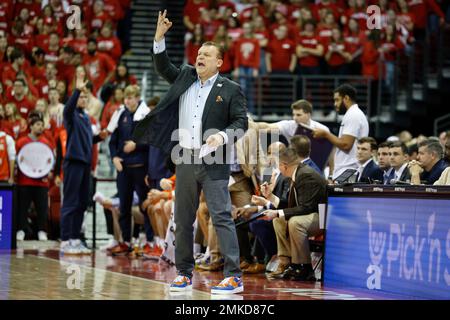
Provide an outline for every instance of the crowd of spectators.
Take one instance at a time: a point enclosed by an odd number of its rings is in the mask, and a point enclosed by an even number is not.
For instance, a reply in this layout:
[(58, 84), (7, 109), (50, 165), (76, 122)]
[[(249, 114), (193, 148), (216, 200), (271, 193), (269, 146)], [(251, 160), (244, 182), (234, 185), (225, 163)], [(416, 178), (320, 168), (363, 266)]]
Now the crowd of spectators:
[[(38, 118), (43, 120), (43, 136), (47, 145), (52, 149), (58, 162), (62, 162), (67, 138), (63, 124), (63, 113), (64, 105), (74, 90), (76, 74), (88, 79), (89, 100), (87, 112), (91, 119), (94, 132), (105, 128), (113, 113), (123, 101), (123, 91), (126, 86), (137, 83), (136, 78), (128, 72), (127, 67), (121, 61), (122, 56), (129, 53), (129, 36), (123, 29), (129, 30), (130, 17), (131, 1), (106, 0), (5, 0), (0, 2), (0, 104), (0, 131), (9, 138), (1, 142), (7, 144), (8, 153), (3, 153), (1, 161), (3, 168), (2, 180), (12, 183), (49, 188), (59, 188), (62, 178), (62, 166), (53, 169), (50, 174), (39, 181), (20, 179), (21, 172), (14, 166), (15, 155), (27, 139), (33, 135), (31, 128)], [(72, 19), (80, 24), (71, 28), (67, 22)], [(81, 9), (75, 12), (69, 8), (74, 5)], [(97, 161), (93, 161), (92, 168), (95, 172)], [(82, 13), (79, 19), (73, 15), (78, 12)], [(97, 159), (98, 147), (93, 158)], [(60, 194), (50, 191), (49, 194)]]
[[(445, 16), (450, 22), (450, 9), (448, 1), (374, 0), (208, 0), (187, 0), (184, 11), (184, 23), (187, 30), (186, 59), (188, 63), (194, 64), (197, 50), (202, 42), (211, 40), (222, 44), (225, 49), (224, 63), (221, 68), (221, 73), (229, 73), (239, 80), (247, 96), (251, 96), (247, 88), (252, 85), (252, 78), (266, 74), (324, 75), (361, 75), (370, 77), (374, 80), (383, 79), (385, 88), (393, 88), (395, 62), (404, 55), (412, 54), (414, 45), (424, 41), (427, 25), (433, 31), (445, 24)], [(381, 29), (372, 29), (367, 27), (375, 20), (366, 12), (369, 5), (378, 5), (381, 14), (375, 22), (379, 21)], [(253, 111), (253, 102), (249, 100), (249, 110)]]

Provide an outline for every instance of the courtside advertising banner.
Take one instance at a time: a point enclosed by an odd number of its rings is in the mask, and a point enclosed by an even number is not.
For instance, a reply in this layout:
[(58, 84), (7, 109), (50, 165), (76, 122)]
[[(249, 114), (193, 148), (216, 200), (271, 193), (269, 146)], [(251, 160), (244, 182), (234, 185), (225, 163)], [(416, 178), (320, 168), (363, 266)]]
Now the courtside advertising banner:
[(12, 212), (13, 194), (12, 190), (0, 190), (0, 250), (5, 249), (11, 249), (12, 237)]
[(347, 197), (336, 197), (330, 196), (327, 215), (327, 235), (325, 253), (324, 281), (326, 285), (341, 285), (410, 296), (427, 299), (450, 299), (450, 200)]

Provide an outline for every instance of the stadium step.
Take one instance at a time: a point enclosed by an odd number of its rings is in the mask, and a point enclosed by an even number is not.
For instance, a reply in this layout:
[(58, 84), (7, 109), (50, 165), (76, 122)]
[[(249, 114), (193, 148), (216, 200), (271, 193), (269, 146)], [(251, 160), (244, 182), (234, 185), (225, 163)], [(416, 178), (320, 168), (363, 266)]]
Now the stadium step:
[(185, 30), (183, 20), (184, 0), (176, 0), (170, 1), (170, 8), (168, 8), (167, 1), (163, 0), (135, 0), (131, 6), (132, 12), (132, 26), (130, 32), (131, 47), (132, 55), (123, 57), (123, 59), (132, 74), (136, 76), (141, 85), (145, 71), (147, 74), (147, 87), (143, 89), (146, 97), (157, 95), (161, 95), (167, 91), (168, 87), (167, 83), (156, 75), (151, 57), (151, 52), (158, 13), (159, 10), (168, 9), (169, 17), (173, 25), (166, 38), (167, 49), (170, 53), (171, 61), (176, 65), (181, 65), (184, 60), (184, 42)]

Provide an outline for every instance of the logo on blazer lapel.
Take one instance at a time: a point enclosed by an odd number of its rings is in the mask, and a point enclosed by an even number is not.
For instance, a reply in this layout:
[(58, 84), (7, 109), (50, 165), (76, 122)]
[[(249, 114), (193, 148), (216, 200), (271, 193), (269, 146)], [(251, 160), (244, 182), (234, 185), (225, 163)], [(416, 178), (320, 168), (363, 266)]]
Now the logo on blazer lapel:
[(216, 102), (219, 103), (219, 102), (223, 102), (223, 100), (221, 96), (219, 94), (216, 98)]

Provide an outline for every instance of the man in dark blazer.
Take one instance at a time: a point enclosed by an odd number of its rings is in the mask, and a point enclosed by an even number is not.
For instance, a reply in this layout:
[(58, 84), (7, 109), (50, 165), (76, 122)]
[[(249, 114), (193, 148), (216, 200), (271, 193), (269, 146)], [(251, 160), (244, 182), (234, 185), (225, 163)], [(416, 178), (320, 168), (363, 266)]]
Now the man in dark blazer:
[(311, 140), (305, 135), (296, 135), (291, 138), (290, 143), (290, 147), (292, 147), (296, 150), (298, 155), (300, 158), (301, 162), (311, 167), (323, 176), (323, 173), (313, 160), (310, 158), (311, 148)]
[[(251, 218), (259, 212), (269, 209), (286, 208), (287, 204), (290, 180), (282, 175), (278, 170), (271, 170), (274, 166), (278, 167), (277, 161), (279, 152), (287, 148), (282, 142), (273, 142), (268, 148), (267, 152), (269, 168), (272, 172), (270, 182), (263, 182), (260, 186), (261, 190), (268, 186), (277, 202), (275, 203), (270, 200), (260, 196), (253, 195), (251, 200), (252, 205), (249, 204), (243, 207), (237, 208), (236, 211), (238, 218), (235, 222), (240, 222)], [(277, 246), (275, 233), (272, 222), (258, 219), (249, 223), (247, 229), (245, 223), (239, 227), (244, 230), (248, 234), (249, 230), (255, 235), (257, 242), (261, 245), (266, 256), (264, 260), (270, 260), (272, 256), (277, 254)], [(244, 269), (244, 273), (257, 273), (265, 271), (266, 266), (260, 262), (264, 259), (259, 259), (260, 261), (252, 262), (248, 268)]]
[(393, 170), (389, 184), (395, 184), (399, 182), (402, 183), (406, 182), (409, 183), (411, 182), (411, 174), (408, 166), (409, 160), (408, 150), (407, 146), (403, 143), (399, 141), (390, 144), (389, 150), (390, 164)]
[[(320, 174), (309, 166), (301, 162), (296, 150), (290, 147), (280, 153), (279, 158), (279, 168), (282, 175), (291, 178), (292, 182), (289, 193), (288, 203), (286, 209), (273, 210), (266, 210), (264, 219), (269, 220), (273, 219), (273, 223), (276, 235), (278, 248), (278, 256), (280, 259), (280, 265), (286, 266), (289, 265), (280, 276), (286, 279), (302, 281), (315, 281), (314, 272), (311, 263), (311, 256), (309, 246), (309, 237), (319, 235), (320, 233), (318, 207), (320, 203), (326, 203), (327, 199), (327, 194), (326, 190), (327, 182)], [(264, 196), (269, 199), (274, 198), (263, 190)]]
[(357, 145), (357, 158), (359, 166), (357, 172), (358, 175), (357, 182), (364, 183), (372, 183), (375, 179), (379, 184), (383, 183), (383, 172), (375, 162), (373, 159), (374, 154), (377, 150), (377, 144), (374, 138), (370, 137), (364, 137), (359, 139)]
[[(165, 49), (164, 35), (173, 24), (166, 16), (166, 10), (159, 14), (154, 40), (153, 54), (156, 71), (172, 85), (168, 92), (153, 111), (149, 113), (136, 128), (134, 138), (135, 142), (150, 144), (160, 148), (167, 154), (171, 154), (173, 160), (176, 164), (176, 172), (177, 176), (175, 206), (175, 257), (178, 276), (171, 284), (170, 291), (186, 291), (192, 288), (192, 273), (194, 268), (193, 245), (193, 227), (199, 202), (199, 193), (203, 189), (211, 217), (217, 232), (220, 248), (225, 260), (224, 267), (225, 279), (218, 285), (211, 288), (211, 294), (225, 294), (243, 292), (240, 267), (238, 242), (231, 214), (231, 203), (228, 187), (230, 172), (229, 157), (223, 162), (223, 155), (229, 155), (229, 146), (247, 130), (248, 124), (245, 99), (238, 84), (219, 75), (219, 70), (223, 62), (223, 49), (213, 42), (204, 43), (198, 51), (195, 67), (187, 65), (178, 68), (171, 63)], [(206, 145), (216, 151), (203, 158), (199, 157), (200, 149)], [(173, 141), (179, 139), (179, 145)]]

